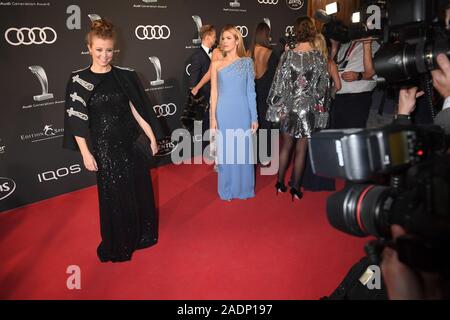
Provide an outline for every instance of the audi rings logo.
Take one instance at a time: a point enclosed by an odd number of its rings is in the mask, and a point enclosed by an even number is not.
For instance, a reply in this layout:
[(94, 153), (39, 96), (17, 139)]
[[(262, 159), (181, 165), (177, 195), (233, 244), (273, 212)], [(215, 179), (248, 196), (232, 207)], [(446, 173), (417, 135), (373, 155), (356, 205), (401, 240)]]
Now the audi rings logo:
[(288, 34), (288, 33), (291, 34), (293, 33), (294, 27), (295, 26), (287, 26), (285, 30), (285, 33)]
[(167, 103), (169, 104), (155, 105), (153, 108), (157, 116), (157, 118), (161, 117), (165, 117), (174, 115), (177, 111), (177, 106), (173, 103)]
[(6, 41), (10, 44), (14, 46), (25, 45), (30, 45), (34, 44), (38, 45), (45, 44), (53, 44), (57, 39), (57, 33), (53, 28), (49, 27), (33, 27), (31, 28), (23, 27), (21, 28), (11, 28), (7, 29), (4, 36)]
[(244, 38), (248, 36), (248, 28), (245, 26), (236, 26), (236, 29), (239, 30), (242, 35), (243, 39)]
[(170, 28), (166, 25), (148, 25), (144, 26), (142, 25), (138, 25), (140, 26), (136, 27), (135, 32), (136, 37), (140, 40), (158, 40), (162, 39), (164, 40), (169, 38), (171, 33)]
[(294, 10), (298, 10), (302, 8), (304, 4), (305, 1), (303, 0), (286, 0), (286, 4), (290, 9)]
[(274, 5), (278, 4), (279, 1), (277, 0), (258, 0), (258, 3), (263, 4), (269, 4)]
[(188, 64), (185, 69), (187, 75), (190, 76), (191, 76), (190, 71), (189, 73), (189, 69), (191, 65), (192, 64)]

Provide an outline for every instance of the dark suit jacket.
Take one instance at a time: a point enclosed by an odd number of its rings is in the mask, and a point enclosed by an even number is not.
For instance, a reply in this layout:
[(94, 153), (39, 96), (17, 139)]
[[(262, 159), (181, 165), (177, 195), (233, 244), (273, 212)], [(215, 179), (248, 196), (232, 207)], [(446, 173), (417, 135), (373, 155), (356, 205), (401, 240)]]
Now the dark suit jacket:
[[(207, 72), (210, 66), (211, 61), (208, 55), (202, 47), (196, 49), (191, 58), (191, 65), (189, 69), (190, 73), (189, 82), (189, 87), (191, 88), (198, 84), (202, 78)], [(209, 81), (199, 91), (199, 93), (206, 97), (209, 102), (211, 86)]]
[[(98, 84), (98, 80), (89, 71), (90, 66), (84, 69), (72, 72), (66, 90), (63, 147), (74, 150), (78, 150), (78, 146), (74, 137), (77, 136), (87, 138), (89, 134), (89, 120), (87, 107), (86, 105), (95, 89)], [(121, 88), (133, 104), (136, 110), (140, 115), (151, 127), (157, 141), (166, 135), (154, 112), (150, 101), (136, 72), (132, 69), (113, 66), (112, 71)]]

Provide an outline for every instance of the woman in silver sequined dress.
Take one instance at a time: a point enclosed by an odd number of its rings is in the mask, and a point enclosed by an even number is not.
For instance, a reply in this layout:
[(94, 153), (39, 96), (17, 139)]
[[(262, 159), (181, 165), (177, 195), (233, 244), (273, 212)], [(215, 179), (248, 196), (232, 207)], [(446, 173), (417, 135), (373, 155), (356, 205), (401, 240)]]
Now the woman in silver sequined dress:
[(267, 100), (269, 107), (266, 116), (267, 120), (273, 122), (279, 122), (282, 139), (282, 146), (280, 152), (280, 165), (278, 173), (278, 180), (276, 186), (277, 192), (285, 192), (287, 189), (284, 183), (285, 175), (289, 165), (291, 152), (295, 148), (294, 171), (294, 184), (290, 191), (292, 198), (300, 199), (302, 195), (299, 183), (305, 164), (308, 139), (314, 131), (326, 127), (328, 119), (327, 115), (326, 104), (329, 81), (329, 76), (327, 68), (327, 59), (320, 51), (316, 49), (315, 42), (318, 36), (313, 20), (308, 17), (299, 17), (295, 25), (295, 32), (297, 43), (294, 49), (286, 51), (281, 58)]

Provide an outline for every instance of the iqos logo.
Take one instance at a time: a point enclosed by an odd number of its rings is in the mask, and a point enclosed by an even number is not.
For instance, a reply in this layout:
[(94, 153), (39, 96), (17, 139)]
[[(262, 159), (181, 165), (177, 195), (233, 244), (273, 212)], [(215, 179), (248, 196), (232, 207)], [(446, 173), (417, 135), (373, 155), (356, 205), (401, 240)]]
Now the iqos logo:
[(140, 40), (157, 40), (164, 39), (164, 40), (169, 38), (171, 33), (170, 28), (166, 25), (148, 25), (144, 26), (142, 25), (138, 25), (140, 26), (136, 27), (135, 32), (136, 37)]
[(7, 29), (4, 36), (6, 41), (11, 45), (15, 46), (24, 45), (30, 45), (34, 44), (38, 45), (45, 44), (53, 44), (57, 39), (57, 33), (53, 28), (49, 27), (33, 27), (31, 28), (23, 27), (21, 28), (11, 28)]
[(15, 190), (16, 189), (16, 185), (15, 181), (9, 178), (1, 177), (0, 178), (0, 200), (3, 200), (10, 196)]
[(53, 180), (57, 180), (66, 177), (70, 175), (77, 174), (81, 172), (81, 166), (78, 164), (74, 165), (69, 166), (71, 167), (66, 167), (60, 168), (54, 171), (49, 171), (42, 173), (38, 174), (38, 179), (40, 183), (47, 182)]

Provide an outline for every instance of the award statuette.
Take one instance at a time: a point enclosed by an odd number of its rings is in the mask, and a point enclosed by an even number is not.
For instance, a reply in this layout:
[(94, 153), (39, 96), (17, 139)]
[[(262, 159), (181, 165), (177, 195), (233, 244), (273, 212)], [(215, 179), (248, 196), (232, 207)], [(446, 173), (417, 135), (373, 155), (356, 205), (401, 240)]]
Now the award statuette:
[(159, 58), (155, 56), (150, 56), (152, 57), (149, 57), (150, 62), (152, 63), (155, 69), (157, 78), (153, 81), (150, 81), (150, 85), (152, 86), (156, 86), (164, 84), (164, 80), (161, 79), (161, 66)]
[(192, 42), (194, 44), (201, 44), (202, 40), (200, 36), (200, 30), (202, 26), (202, 21), (200, 17), (196, 15), (193, 15), (192, 17), (196, 25), (197, 29), (198, 38), (197, 39), (193, 39)]
[(97, 14), (88, 14), (89, 19), (90, 17), (91, 22), (93, 22), (97, 20), (99, 20), (102, 18)]
[(236, 8), (241, 6), (240, 5), (240, 4), (238, 0), (236, 0), (234, 1), (229, 3), (230, 7)]
[[(264, 18), (263, 20), (269, 27), (271, 33), (271, 22), (269, 18)], [(269, 34), (269, 39), (270, 45), (275, 46), (278, 44), (272, 42), (272, 38)]]
[(263, 21), (264, 19), (264, 23), (266, 23), (269, 27), (270, 31), (271, 29), (271, 22), (269, 18), (264, 18)]
[(53, 94), (48, 92), (48, 81), (47, 76), (44, 69), (40, 66), (30, 66), (29, 68), (32, 73), (35, 74), (39, 81), (41, 85), (42, 89), (42, 93), (43, 94), (34, 96), (34, 101), (42, 101), (46, 100), (51, 99), (53, 98)]

